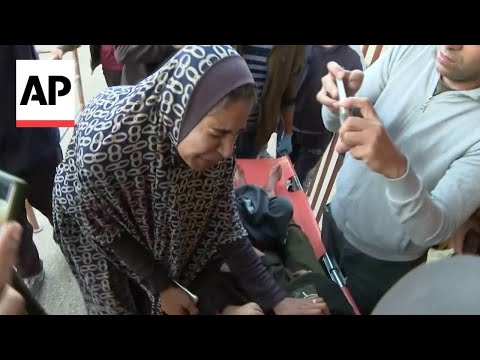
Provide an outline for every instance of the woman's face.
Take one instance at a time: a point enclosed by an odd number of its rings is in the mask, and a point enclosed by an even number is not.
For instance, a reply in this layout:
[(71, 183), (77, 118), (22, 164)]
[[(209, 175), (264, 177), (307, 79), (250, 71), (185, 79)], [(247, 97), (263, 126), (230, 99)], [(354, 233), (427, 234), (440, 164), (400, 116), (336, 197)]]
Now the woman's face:
[(200, 171), (205, 170), (214, 166), (223, 160), (232, 157), (235, 142), (239, 133), (246, 125), (250, 113), (253, 106), (253, 100), (242, 99), (234, 102), (229, 103), (225, 106), (205, 116), (200, 122), (178, 145), (178, 151), (181, 157), (193, 170)]

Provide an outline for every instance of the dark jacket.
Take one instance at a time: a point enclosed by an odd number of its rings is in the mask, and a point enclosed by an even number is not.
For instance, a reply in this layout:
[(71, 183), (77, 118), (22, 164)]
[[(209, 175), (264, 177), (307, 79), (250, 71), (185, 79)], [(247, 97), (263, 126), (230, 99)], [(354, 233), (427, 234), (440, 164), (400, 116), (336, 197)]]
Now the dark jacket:
[[(259, 115), (257, 133), (257, 146), (260, 147), (268, 143), (272, 133), (276, 131), (278, 123), (281, 117), (281, 110), (287, 107), (294, 106), (297, 94), (299, 77), (304, 64), (305, 54), (305, 45), (274, 45), (267, 64), (267, 76), (261, 98), (259, 100)], [(244, 45), (233, 45), (241, 55)]]
[(118, 62), (124, 64), (121, 85), (136, 85), (136, 84), (150, 75), (177, 51), (172, 45), (114, 45), (115, 52), (115, 56)]
[(328, 146), (333, 134), (325, 128), (321, 114), (322, 110), (322, 105), (316, 100), (316, 96), (322, 85), (322, 78), (328, 73), (327, 66), (328, 62), (335, 61), (347, 70), (362, 69), (362, 65), (360, 57), (357, 52), (347, 45), (336, 45), (332, 47), (326, 48), (319, 45), (308, 45), (306, 51), (305, 64), (300, 78), (294, 116), (295, 143), (300, 144), (303, 148), (312, 149), (317, 149), (323, 152)]

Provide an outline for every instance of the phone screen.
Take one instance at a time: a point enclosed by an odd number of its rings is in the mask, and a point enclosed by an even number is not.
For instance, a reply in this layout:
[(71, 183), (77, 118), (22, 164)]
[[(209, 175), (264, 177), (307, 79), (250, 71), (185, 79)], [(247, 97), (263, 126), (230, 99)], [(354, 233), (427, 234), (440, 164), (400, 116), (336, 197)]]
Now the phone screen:
[(9, 209), (9, 202), (11, 195), (11, 189), (12, 187), (10, 183), (6, 182), (2, 179), (0, 179), (0, 224), (4, 223), (6, 221)]
[(9, 220), (16, 220), (20, 213), (21, 206), (25, 206), (24, 204), (25, 200), (24, 199), (26, 187), (26, 182), (19, 178), (0, 170), (0, 224), (1, 224)]

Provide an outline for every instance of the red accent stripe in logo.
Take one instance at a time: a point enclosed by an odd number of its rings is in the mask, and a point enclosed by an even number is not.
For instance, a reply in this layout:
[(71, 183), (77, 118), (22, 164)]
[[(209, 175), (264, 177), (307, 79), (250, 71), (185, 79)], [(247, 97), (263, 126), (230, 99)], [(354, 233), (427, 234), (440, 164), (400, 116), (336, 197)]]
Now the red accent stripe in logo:
[(75, 125), (75, 120), (16, 120), (16, 127), (19, 128), (36, 128), (40, 127), (45, 128), (72, 127), (76, 126)]

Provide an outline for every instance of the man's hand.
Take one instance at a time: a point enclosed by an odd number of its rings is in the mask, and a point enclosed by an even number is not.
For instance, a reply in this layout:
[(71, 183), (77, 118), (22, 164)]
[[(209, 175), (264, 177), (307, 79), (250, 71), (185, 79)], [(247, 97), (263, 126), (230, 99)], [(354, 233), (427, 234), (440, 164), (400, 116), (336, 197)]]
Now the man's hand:
[(336, 146), (336, 152), (343, 153), (349, 151), (354, 158), (364, 161), (371, 170), (381, 174), (390, 179), (397, 179), (404, 175), (407, 170), (407, 159), (395, 146), (379, 119), (371, 103), (365, 98), (360, 98), (352, 97), (338, 103), (338, 106), (349, 108), (359, 108), (363, 118), (351, 116), (347, 118), (345, 122), (339, 130), (339, 141)]
[(164, 312), (169, 315), (198, 315), (198, 309), (195, 304), (185, 291), (177, 287), (172, 286), (161, 292), (160, 295), (161, 307)]
[(323, 105), (328, 107), (332, 112), (337, 113), (339, 108), (338, 101), (339, 95), (336, 83), (337, 78), (344, 80), (345, 88), (347, 96), (354, 96), (362, 85), (364, 76), (363, 72), (359, 70), (350, 71), (344, 70), (337, 62), (330, 62), (327, 64), (328, 74), (322, 78), (322, 88), (317, 95), (317, 100)]
[(317, 296), (313, 297), (314, 296), (302, 299), (292, 298), (286, 298), (277, 305), (275, 306), (274, 311), (276, 315), (331, 315), (327, 305), (322, 298)]
[(287, 133), (283, 133), (282, 137), (279, 143), (277, 148), (277, 152), (280, 156), (289, 155), (292, 151), (292, 133), (288, 134)]
[(63, 50), (59, 49), (60, 48), (56, 48), (52, 50), (50, 54), (50, 60), (60, 60), (62, 59), (64, 54)]
[(0, 315), (20, 315), (25, 314), (24, 301), (23, 297), (9, 285), (14, 264), (15, 264), (22, 231), (22, 229), (20, 225), (16, 223), (9, 223), (1, 227), (0, 234)]

